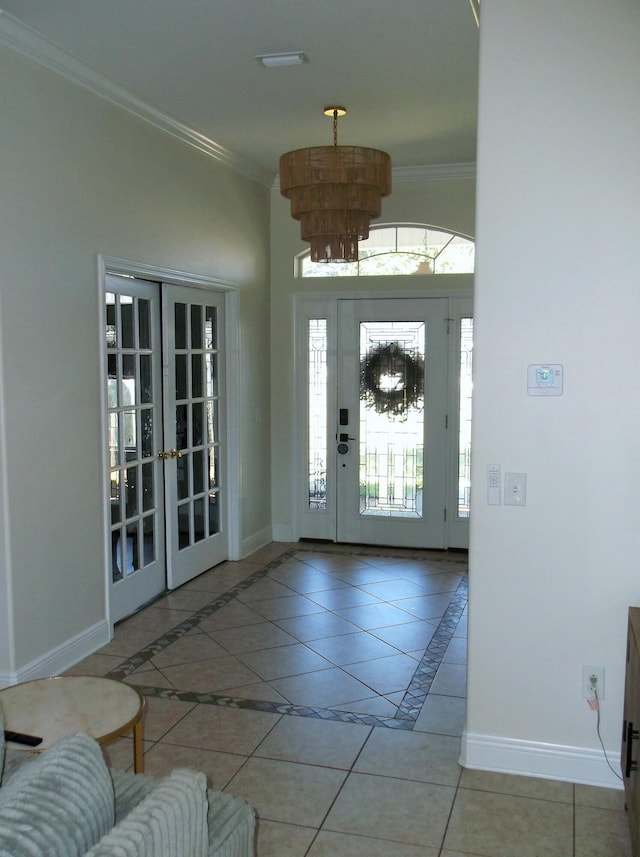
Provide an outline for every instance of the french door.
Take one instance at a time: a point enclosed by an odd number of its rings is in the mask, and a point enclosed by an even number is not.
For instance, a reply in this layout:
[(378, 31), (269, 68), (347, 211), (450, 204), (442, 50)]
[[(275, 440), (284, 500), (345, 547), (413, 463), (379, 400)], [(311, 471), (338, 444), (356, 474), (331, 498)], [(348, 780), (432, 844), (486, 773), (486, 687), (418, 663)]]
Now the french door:
[(306, 476), (298, 482), (298, 536), (342, 542), (436, 548), (468, 546), (469, 492), (468, 475), (471, 380), (470, 371), (470, 301), (458, 298), (395, 298), (303, 301), (297, 310), (298, 366), (306, 365), (306, 375), (297, 379), (305, 409), (299, 449)]
[(106, 357), (108, 412), (108, 492), (110, 539), (111, 619), (116, 622), (167, 589), (174, 588), (227, 558), (226, 489), (223, 452), (225, 443), (224, 406), (224, 296), (219, 293), (107, 274), (105, 280)]
[(163, 426), (165, 448), (162, 454), (165, 472), (165, 494), (169, 543), (168, 586), (171, 590), (228, 557), (226, 514), (226, 478), (223, 455), (225, 434), (224, 415), (225, 386), (224, 299), (223, 295), (180, 286), (164, 288), (165, 343), (167, 352)]

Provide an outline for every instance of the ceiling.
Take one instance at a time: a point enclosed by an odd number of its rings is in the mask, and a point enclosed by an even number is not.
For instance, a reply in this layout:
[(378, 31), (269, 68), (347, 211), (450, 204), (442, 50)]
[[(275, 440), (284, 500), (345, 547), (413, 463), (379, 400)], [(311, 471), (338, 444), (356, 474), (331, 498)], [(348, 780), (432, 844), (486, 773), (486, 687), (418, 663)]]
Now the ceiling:
[[(472, 8), (478, 0), (297, 0), (0, 0), (0, 8), (132, 94), (136, 99), (190, 129), (242, 161), (272, 176), (277, 173), (280, 153), (305, 146), (332, 144), (332, 122), (322, 114), (325, 105), (345, 105), (349, 113), (338, 124), (339, 143), (381, 148), (391, 155), (393, 167), (423, 167), (475, 163), (477, 102), (478, 30)], [(310, 61), (302, 65), (266, 69), (255, 59), (256, 55), (302, 50)], [(15, 24), (5, 13), (0, 22)]]

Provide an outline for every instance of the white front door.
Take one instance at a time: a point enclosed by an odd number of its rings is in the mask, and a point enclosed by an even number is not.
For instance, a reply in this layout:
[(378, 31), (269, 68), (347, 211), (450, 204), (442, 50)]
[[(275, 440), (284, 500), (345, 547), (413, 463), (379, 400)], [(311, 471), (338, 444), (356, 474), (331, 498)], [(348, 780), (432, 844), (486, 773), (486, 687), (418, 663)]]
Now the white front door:
[(112, 621), (119, 621), (167, 589), (175, 588), (228, 557), (225, 463), (224, 376), (224, 294), (109, 274), (105, 276), (106, 357), (108, 412), (108, 469), (110, 611)]
[(338, 363), (337, 490), (337, 540), (341, 542), (440, 548), (445, 546), (446, 435), (445, 418), (447, 407), (447, 299), (400, 299), (396, 300), (351, 300), (338, 302)]
[(468, 474), (471, 377), (469, 336), (470, 300), (458, 298), (315, 299), (300, 299), (296, 312), (298, 339), (297, 365), (307, 371), (298, 375), (299, 402), (304, 402), (305, 423), (299, 444), (304, 473), (298, 484), (298, 537), (355, 543), (437, 548), (468, 547), (469, 493)]

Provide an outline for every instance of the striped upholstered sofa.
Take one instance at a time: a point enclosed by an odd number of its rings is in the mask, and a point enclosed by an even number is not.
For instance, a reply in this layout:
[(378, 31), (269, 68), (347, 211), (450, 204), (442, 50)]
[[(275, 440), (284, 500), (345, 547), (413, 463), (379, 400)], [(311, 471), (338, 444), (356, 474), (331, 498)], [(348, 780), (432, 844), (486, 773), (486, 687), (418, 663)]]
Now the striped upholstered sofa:
[(68, 736), (40, 754), (6, 750), (0, 712), (0, 857), (167, 857), (254, 857), (255, 813), (245, 801), (207, 788), (205, 775), (188, 769), (177, 769), (162, 779), (109, 769), (98, 744), (88, 736), (80, 733)]

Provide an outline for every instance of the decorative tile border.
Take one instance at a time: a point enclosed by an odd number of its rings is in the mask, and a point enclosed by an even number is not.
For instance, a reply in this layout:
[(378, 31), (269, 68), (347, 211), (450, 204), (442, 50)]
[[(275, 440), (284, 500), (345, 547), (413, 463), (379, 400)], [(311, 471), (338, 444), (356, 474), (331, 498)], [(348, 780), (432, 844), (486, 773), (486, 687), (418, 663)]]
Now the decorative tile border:
[(468, 598), (468, 582), (466, 574), (459, 584), (434, 634), (399, 706), (396, 717), (403, 719), (416, 720), (425, 701), (447, 648), (454, 634), (466, 606)]
[[(148, 697), (167, 699), (239, 709), (258, 711), (405, 730), (412, 730), (427, 697), (445, 652), (454, 634), (467, 603), (467, 578), (466, 573), (458, 585), (394, 716), (388, 717), (269, 701), (230, 697), (222, 694), (200, 693), (135, 684), (142, 694)], [(106, 674), (109, 678), (124, 680), (159, 653), (198, 626), (204, 620), (232, 601), (241, 593), (265, 577), (281, 564), (304, 552), (323, 553), (322, 546), (305, 548), (299, 545), (295, 549), (284, 553), (197, 611), (188, 618), (155, 640)], [(339, 552), (346, 555), (371, 556), (386, 556), (385, 552), (361, 554), (346, 548)], [(438, 557), (437, 562), (451, 562), (461, 566), (461, 560), (449, 560)]]

